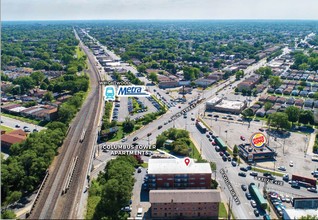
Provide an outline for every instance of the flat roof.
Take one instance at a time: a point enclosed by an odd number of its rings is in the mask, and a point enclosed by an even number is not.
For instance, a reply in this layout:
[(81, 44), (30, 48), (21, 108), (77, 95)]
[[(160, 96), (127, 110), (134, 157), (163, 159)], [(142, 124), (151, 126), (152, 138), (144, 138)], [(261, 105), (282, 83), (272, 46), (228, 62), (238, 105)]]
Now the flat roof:
[(283, 212), (288, 215), (289, 219), (298, 219), (302, 216), (310, 215), (314, 216), (315, 214), (317, 217), (318, 209), (284, 209)]
[(20, 106), (22, 107), (18, 107), (12, 108), (9, 110), (16, 112), (20, 112), (26, 109), (27, 109), (27, 108)]
[(206, 104), (214, 104), (220, 101), (222, 99), (220, 97), (216, 96), (206, 102)]
[(159, 158), (161, 159), (149, 159), (148, 166), (148, 174), (212, 174), (211, 168), (209, 163), (195, 163), (193, 159), (190, 159), (190, 164), (187, 166), (184, 161), (184, 159), (179, 159), (171, 158), (163, 159)]
[(240, 101), (237, 101), (225, 100), (224, 99), (219, 103), (214, 107), (216, 107), (230, 109), (240, 109), (244, 106), (244, 102)]
[(220, 202), (221, 200), (220, 195), (220, 191), (215, 189), (200, 189), (196, 190), (150, 190), (149, 197), (150, 204), (151, 203), (172, 203), (170, 202), (177, 203), (193, 203), (208, 202), (213, 203)]

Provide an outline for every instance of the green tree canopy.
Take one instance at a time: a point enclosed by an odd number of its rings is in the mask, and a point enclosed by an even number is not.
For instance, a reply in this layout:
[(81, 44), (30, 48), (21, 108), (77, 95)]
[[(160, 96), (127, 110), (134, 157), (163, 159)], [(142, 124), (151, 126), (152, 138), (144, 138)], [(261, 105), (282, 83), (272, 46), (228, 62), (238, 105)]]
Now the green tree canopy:
[(277, 113), (272, 113), (268, 118), (267, 124), (270, 126), (276, 127), (278, 129), (290, 129), (291, 125), (291, 124), (288, 120), (288, 115), (286, 113), (280, 112), (275, 112)]
[(300, 110), (297, 107), (293, 106), (288, 106), (285, 111), (285, 112), (288, 116), (288, 120), (293, 123), (297, 122), (299, 119), (300, 114)]
[(312, 124), (313, 126), (314, 122), (314, 115), (312, 111), (310, 110), (303, 110), (305, 111), (301, 111), (299, 117), (299, 122), (305, 124)]
[(279, 76), (270, 76), (270, 80), (269, 83), (271, 87), (276, 88), (277, 88), (282, 85), (282, 81)]

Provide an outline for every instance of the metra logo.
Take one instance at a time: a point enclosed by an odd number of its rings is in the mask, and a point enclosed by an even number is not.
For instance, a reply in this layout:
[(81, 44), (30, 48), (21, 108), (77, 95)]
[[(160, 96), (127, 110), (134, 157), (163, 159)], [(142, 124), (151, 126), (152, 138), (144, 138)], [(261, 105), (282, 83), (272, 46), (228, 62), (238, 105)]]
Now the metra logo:
[(146, 97), (147, 96), (151, 96), (149, 95), (151, 94), (146, 91), (144, 86), (137, 86), (134, 85), (130, 86), (119, 86), (117, 92), (117, 96), (127, 96), (125, 97), (134, 96), (142, 96)]

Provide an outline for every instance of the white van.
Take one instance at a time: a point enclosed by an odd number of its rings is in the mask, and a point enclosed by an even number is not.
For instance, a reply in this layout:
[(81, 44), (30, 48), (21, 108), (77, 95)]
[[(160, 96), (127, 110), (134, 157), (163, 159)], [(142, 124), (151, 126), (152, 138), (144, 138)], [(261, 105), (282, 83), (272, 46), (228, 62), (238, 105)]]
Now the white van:
[(138, 208), (136, 218), (134, 219), (138, 220), (142, 220), (143, 213), (143, 209), (142, 208)]

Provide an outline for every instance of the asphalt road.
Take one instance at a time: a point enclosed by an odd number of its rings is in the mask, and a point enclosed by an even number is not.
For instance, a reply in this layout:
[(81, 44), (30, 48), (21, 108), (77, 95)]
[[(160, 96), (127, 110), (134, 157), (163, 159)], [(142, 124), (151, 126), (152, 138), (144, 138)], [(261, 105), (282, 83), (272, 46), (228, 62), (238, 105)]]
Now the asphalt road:
[[(96, 141), (96, 129), (99, 118), (99, 114), (101, 110), (101, 105), (102, 95), (98, 81), (98, 70), (96, 69), (93, 57), (84, 46), (80, 43), (80, 45), (88, 56), (89, 60), (90, 86), (91, 89), (85, 102), (73, 121), (69, 132), (60, 150), (59, 155), (54, 161), (49, 170), (50, 174), (42, 192), (41, 192), (34, 209), (30, 217), (33, 219), (46, 219), (59, 218), (65, 219), (69, 218), (73, 219), (78, 217), (78, 212), (84, 211), (78, 209), (84, 191), (84, 187), (91, 158), (93, 146)], [(71, 163), (75, 157), (79, 158), (73, 172), (72, 178), (68, 192), (61, 197), (63, 186), (66, 182), (66, 178), (70, 172)], [(80, 144), (79, 140), (84, 129), (86, 130), (84, 141)]]
[[(23, 122), (19, 120), (10, 118), (5, 116), (1, 116), (1, 121), (4, 122), (0, 124), (2, 125), (13, 129), (22, 129), (26, 126), (31, 130), (29, 131), (33, 132), (33, 129), (37, 129), (39, 131), (46, 129), (47, 128), (43, 127), (29, 123)], [(17, 125), (21, 126), (18, 128), (15, 126)]]

